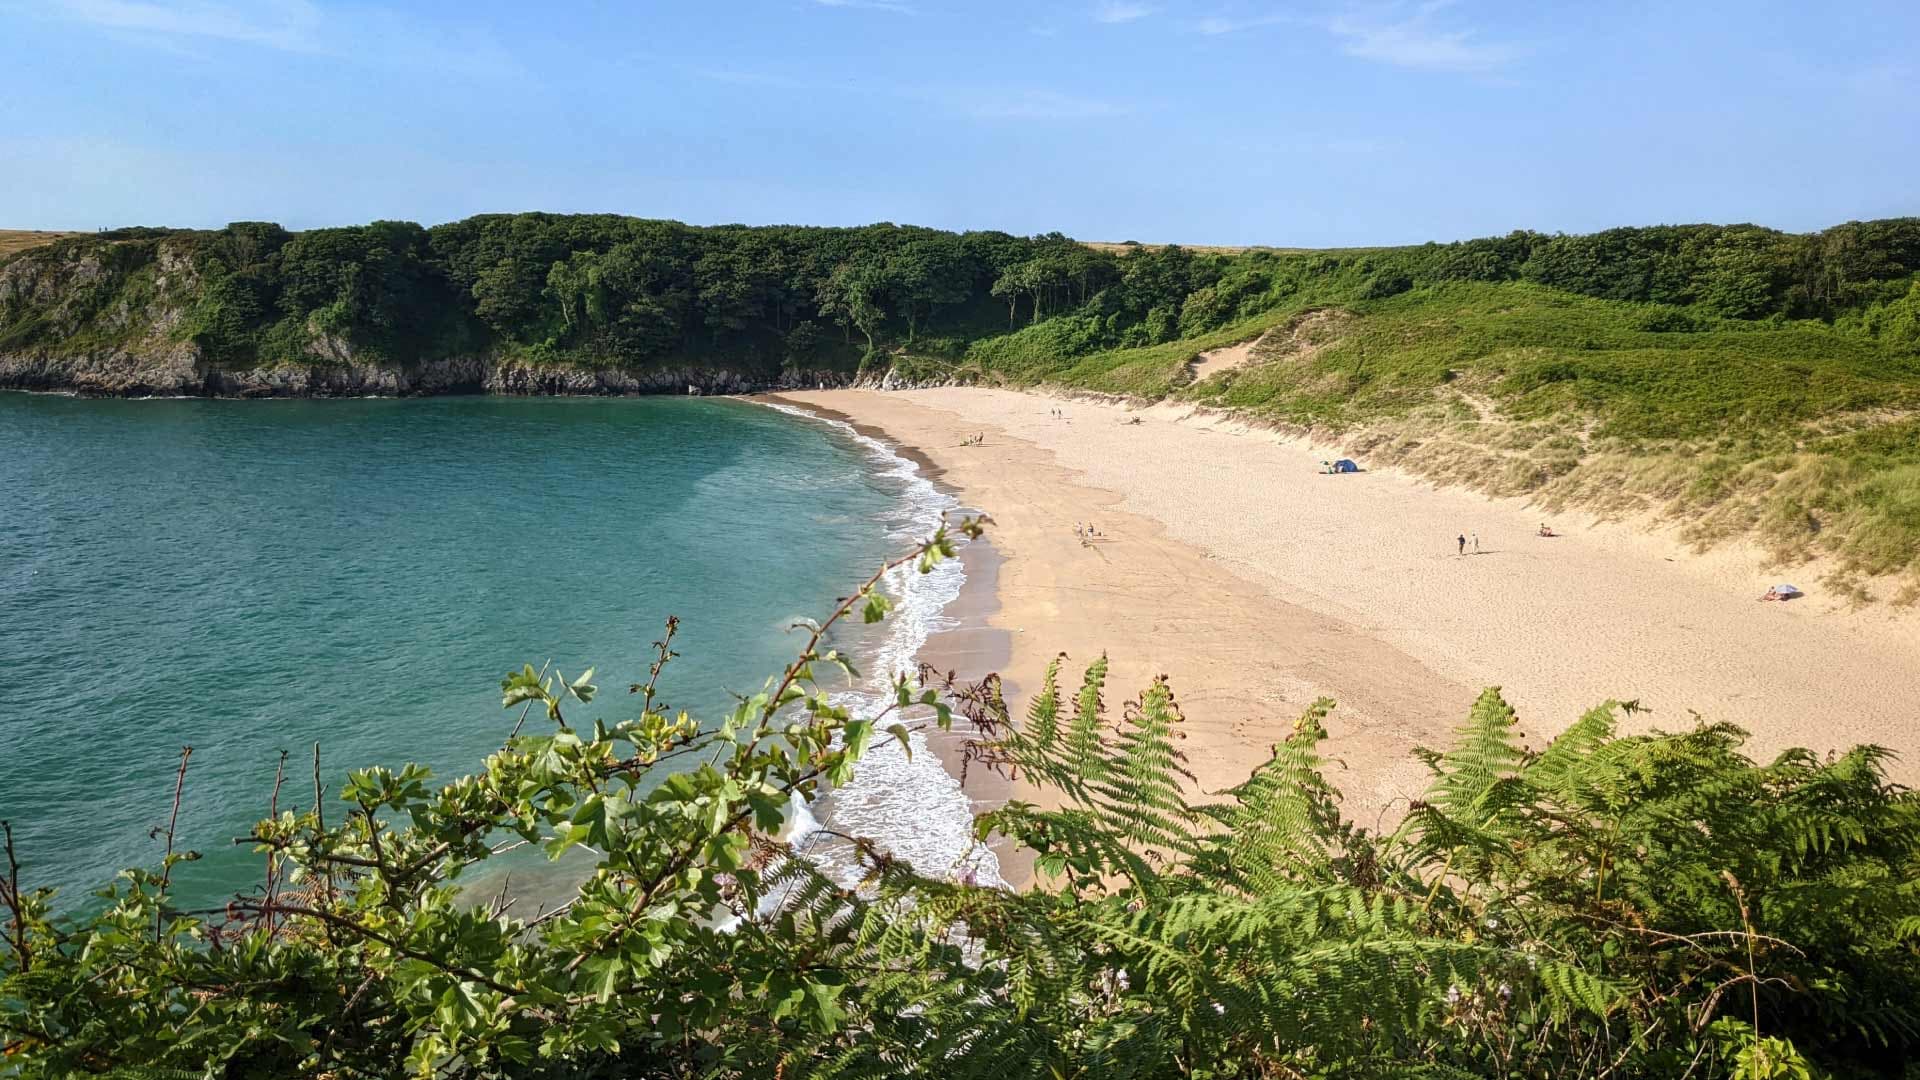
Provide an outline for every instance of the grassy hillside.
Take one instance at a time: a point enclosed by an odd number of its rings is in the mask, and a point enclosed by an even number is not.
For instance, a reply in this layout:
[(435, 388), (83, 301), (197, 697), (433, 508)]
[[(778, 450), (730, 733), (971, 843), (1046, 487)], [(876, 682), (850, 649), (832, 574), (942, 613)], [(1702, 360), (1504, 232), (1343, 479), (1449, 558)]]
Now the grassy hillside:
[(85, 235), (80, 233), (30, 230), (10, 230), (0, 229), (0, 260), (16, 253), (49, 244), (64, 238)]

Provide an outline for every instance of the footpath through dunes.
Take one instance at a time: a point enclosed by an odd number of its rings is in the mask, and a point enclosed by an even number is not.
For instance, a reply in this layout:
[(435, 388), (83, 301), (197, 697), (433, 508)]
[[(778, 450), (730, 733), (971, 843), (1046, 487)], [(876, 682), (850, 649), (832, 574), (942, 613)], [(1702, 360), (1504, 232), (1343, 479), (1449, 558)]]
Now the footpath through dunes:
[(1207, 350), (1200, 353), (1188, 364), (1192, 382), (1198, 383), (1219, 374), (1242, 367), (1253, 361), (1256, 351), (1273, 331), (1268, 331), (1255, 338), (1233, 345)]
[(1313, 359), (1353, 318), (1338, 308), (1326, 308), (1303, 313), (1244, 341), (1200, 352), (1187, 363), (1190, 385), (1195, 385), (1257, 363), (1284, 361), (1300, 364)]
[[(1069, 677), (1104, 650), (1114, 661), (1109, 701), (1131, 697), (1156, 674), (1168, 674), (1189, 720), (1187, 750), (1202, 787), (1215, 791), (1240, 780), (1316, 696), (1336, 697), (1332, 751), (1347, 767), (1341, 784), (1361, 821), (1425, 789), (1425, 772), (1405, 754), (1413, 744), (1439, 745), (1482, 686), (1502, 685), (1536, 747), (1587, 708), (1609, 699), (1634, 699), (1648, 709), (1630, 724), (1682, 729), (1698, 715), (1750, 729), (1757, 754), (1802, 744), (1820, 750), (1877, 742), (1904, 755), (1892, 772), (1902, 782), (1920, 781), (1920, 618), (1883, 607), (1854, 612), (1817, 595), (1785, 605), (1755, 602), (1773, 579), (1753, 549), (1728, 548), (1700, 557), (1663, 534), (1560, 516), (1553, 539), (1536, 536), (1541, 514), (1523, 503), (1435, 487), (1388, 469), (1334, 477), (1317, 472), (1330, 451), (1174, 403), (1138, 409), (995, 390), (948, 388), (893, 392), (833, 391), (787, 395), (787, 400), (876, 427), (925, 453), (996, 525), (990, 535), (1004, 556), (995, 624), (1010, 633), (1017, 713), (1056, 651), (1070, 653)], [(1092, 524), (1100, 536), (1083, 545), (1074, 526)]]

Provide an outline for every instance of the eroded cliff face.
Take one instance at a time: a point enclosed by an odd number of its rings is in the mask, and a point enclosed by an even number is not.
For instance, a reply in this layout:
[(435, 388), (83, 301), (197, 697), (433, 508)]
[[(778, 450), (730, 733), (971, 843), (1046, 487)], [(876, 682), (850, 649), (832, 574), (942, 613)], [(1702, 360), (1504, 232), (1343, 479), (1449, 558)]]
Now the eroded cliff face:
[[(201, 283), (183, 249), (163, 242), (149, 245), (58, 245), (26, 253), (0, 264), (0, 387), (77, 391), (152, 388), (151, 392), (186, 392), (168, 389), (199, 382), (197, 350), (178, 333)], [(52, 339), (72, 343), (69, 349), (53, 350), (40, 343)]]
[(156, 243), (43, 249), (0, 263), (0, 388), (101, 396), (338, 397), (456, 394), (589, 395), (733, 393), (846, 385), (852, 376), (841, 371), (788, 368), (773, 373), (690, 364), (631, 368), (529, 363), (487, 354), (400, 363), (365, 356), (344, 339), (310, 327), (307, 362), (254, 365), (220, 364), (207, 357), (186, 332), (203, 285), (184, 247), (162, 240)]
[(0, 355), (0, 389), (73, 393), (90, 396), (343, 397), (461, 394), (544, 395), (736, 394), (781, 389), (811, 389), (846, 386), (852, 379), (844, 372), (788, 369), (772, 375), (693, 367), (635, 370), (501, 362), (485, 357), (444, 359), (406, 366), (354, 362), (227, 369), (200, 364), (191, 345), (178, 345), (146, 355), (123, 349), (69, 356)]
[(534, 366), (485, 358), (455, 358), (405, 366), (353, 362), (226, 369), (197, 364), (191, 345), (152, 355), (139, 355), (123, 350), (63, 357), (0, 356), (0, 389), (71, 393), (88, 396), (340, 397), (470, 394), (584, 396), (660, 394), (736, 394), (781, 389), (808, 389), (845, 386), (852, 380), (844, 372), (786, 369), (773, 376), (696, 367), (636, 370), (548, 365)]

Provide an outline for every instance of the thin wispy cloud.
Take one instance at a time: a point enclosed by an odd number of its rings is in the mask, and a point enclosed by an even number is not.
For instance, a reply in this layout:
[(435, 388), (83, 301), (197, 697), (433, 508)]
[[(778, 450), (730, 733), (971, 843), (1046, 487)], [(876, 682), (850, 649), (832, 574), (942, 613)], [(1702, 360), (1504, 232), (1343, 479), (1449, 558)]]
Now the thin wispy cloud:
[(1192, 24), (1194, 30), (1208, 36), (1226, 35), (1282, 24), (1315, 28), (1336, 38), (1343, 53), (1358, 59), (1412, 69), (1461, 73), (1489, 73), (1522, 56), (1525, 50), (1517, 44), (1486, 39), (1477, 28), (1442, 17), (1456, 6), (1455, 0), (1427, 0), (1414, 5), (1402, 2), (1341, 4), (1333, 13), (1316, 18), (1280, 13), (1242, 15), (1230, 13), (1204, 17)]
[(834, 81), (807, 80), (779, 72), (727, 68), (681, 67), (688, 77), (734, 86), (817, 94), (852, 94), (867, 99), (891, 99), (979, 120), (1076, 120), (1125, 115), (1130, 110), (1115, 103), (1044, 88), (1007, 89), (997, 86), (964, 86), (873, 82), (857, 78)]
[(43, 16), (81, 24), (146, 48), (189, 54), (197, 47), (221, 44), (264, 48), (376, 66), (415, 68), (488, 77), (525, 74), (519, 59), (478, 27), (449, 30), (427, 26), (401, 11), (374, 6), (326, 12), (310, 0), (254, 0), (245, 4), (204, 0), (55, 0)]
[(1148, 4), (1123, 0), (1109, 0), (1095, 9), (1093, 17), (1096, 22), (1107, 24), (1120, 24), (1135, 21), (1146, 17), (1154, 13), (1156, 9)]
[(1247, 17), (1213, 16), (1202, 18), (1193, 27), (1200, 33), (1211, 36), (1231, 34), (1290, 21), (1289, 17), (1282, 15), (1264, 15)]
[(323, 22), (319, 10), (306, 0), (271, 0), (245, 5), (205, 2), (163, 3), (140, 0), (59, 0), (54, 11), (68, 18), (105, 29), (177, 37), (198, 37), (266, 46), (289, 51), (320, 52), (318, 34)]
[(1402, 5), (1351, 8), (1327, 20), (1324, 27), (1343, 42), (1342, 49), (1352, 57), (1411, 69), (1463, 73), (1484, 73), (1499, 69), (1520, 56), (1523, 51), (1517, 44), (1486, 40), (1472, 27), (1441, 25), (1439, 14), (1454, 5), (1448, 0), (1432, 0), (1409, 11)]
[(813, 0), (820, 7), (869, 10), (911, 15), (917, 13), (917, 9), (911, 5), (897, 0)]

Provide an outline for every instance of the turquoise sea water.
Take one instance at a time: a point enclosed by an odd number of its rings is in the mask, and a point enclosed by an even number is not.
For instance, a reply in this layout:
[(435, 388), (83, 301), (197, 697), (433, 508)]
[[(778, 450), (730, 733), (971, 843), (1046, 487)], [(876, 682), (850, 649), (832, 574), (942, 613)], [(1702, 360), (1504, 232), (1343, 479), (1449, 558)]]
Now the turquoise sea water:
[[(905, 462), (851, 431), (744, 402), (707, 400), (100, 401), (0, 393), (0, 816), (13, 821), (28, 884), (59, 884), (72, 898), (125, 866), (156, 862), (180, 746), (192, 744), (179, 840), (205, 857), (176, 871), (184, 902), (212, 902), (258, 881), (260, 858), (230, 842), (265, 813), (280, 749), (291, 752), (282, 803), (311, 803), (311, 745), (319, 741), (330, 790), (349, 767), (420, 761), (444, 776), (471, 770), (501, 742), (514, 718), (499, 708), (498, 678), (511, 667), (550, 660), (568, 676), (597, 665), (604, 714), (619, 715), (668, 614), (683, 620), (664, 694), (671, 704), (713, 716), (728, 704), (727, 691), (753, 692), (800, 644), (786, 629), (795, 617), (816, 615), (951, 506)], [(882, 758), (844, 797), (863, 831), (892, 830), (908, 847), (937, 833), (963, 832), (965, 803), (921, 762)], [(856, 642), (883, 668), (906, 663), (958, 583), (950, 573), (897, 584), (910, 602), (888, 635)]]

